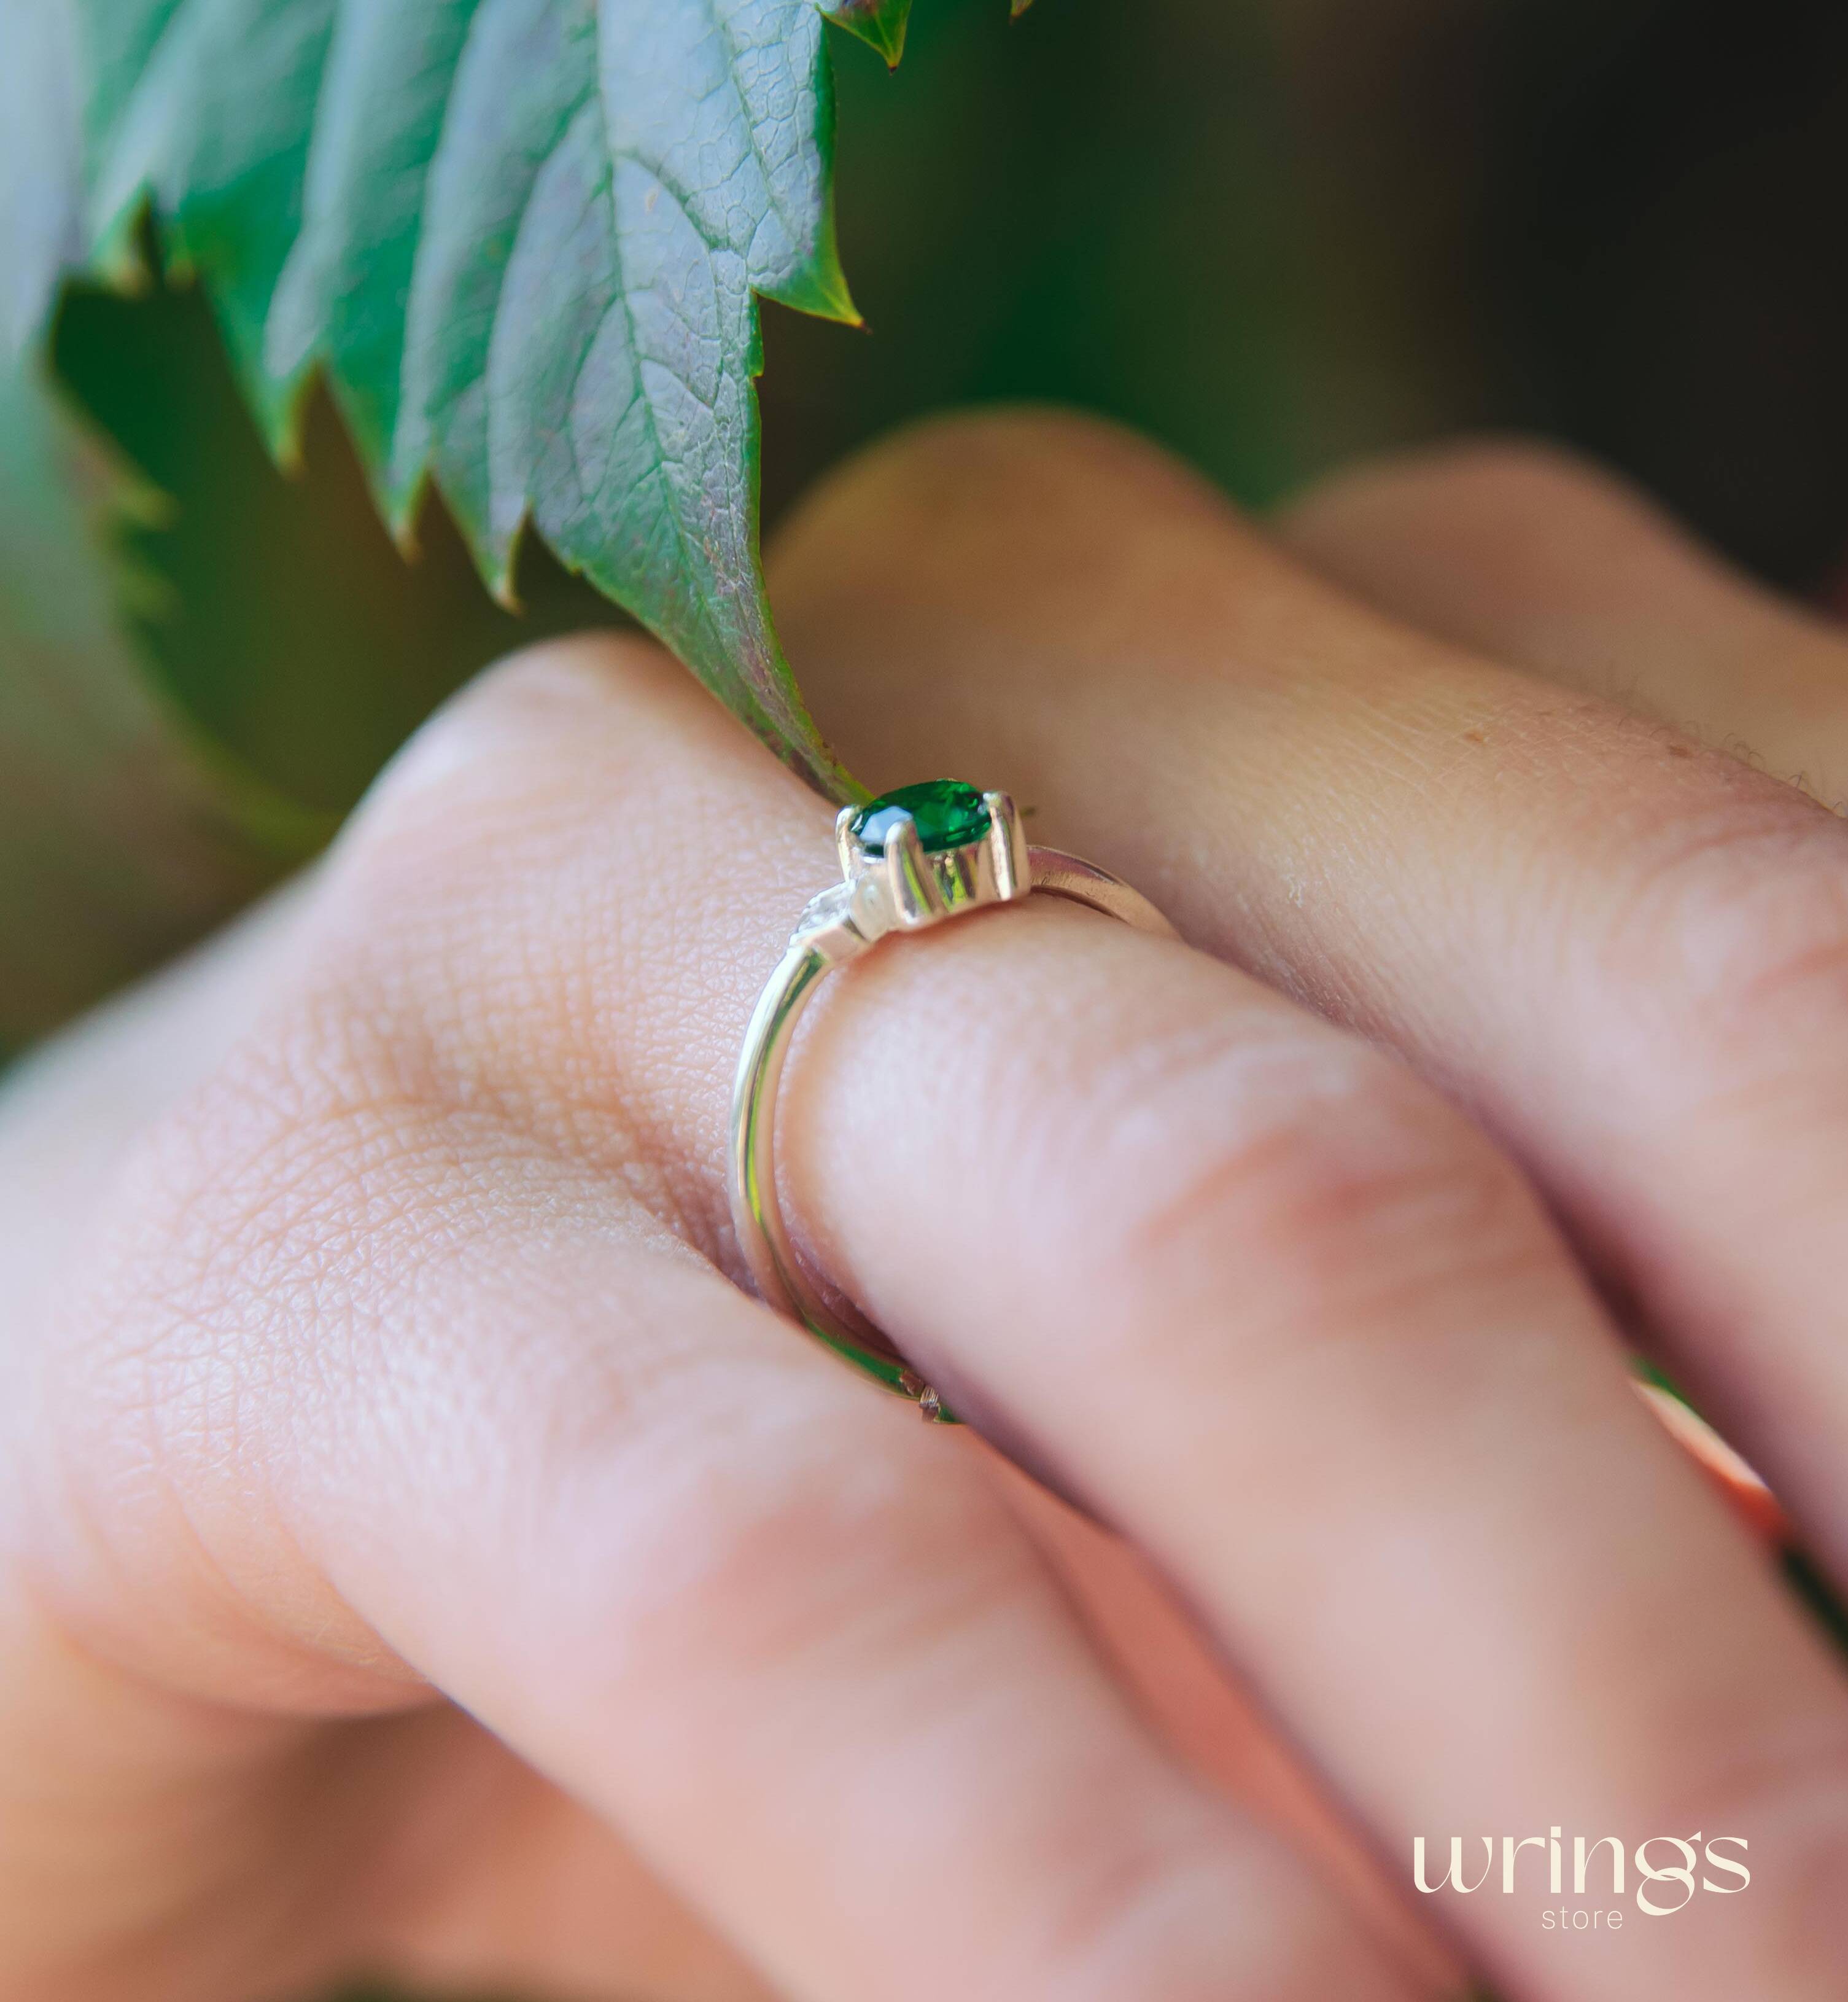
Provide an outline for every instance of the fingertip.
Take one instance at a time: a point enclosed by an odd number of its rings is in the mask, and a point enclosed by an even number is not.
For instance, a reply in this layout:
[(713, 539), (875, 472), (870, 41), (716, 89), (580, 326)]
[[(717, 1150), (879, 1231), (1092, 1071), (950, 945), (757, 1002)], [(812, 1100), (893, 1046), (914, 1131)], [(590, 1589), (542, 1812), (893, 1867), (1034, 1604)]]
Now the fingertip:
[(1344, 528), (1397, 524), (1412, 528), (1424, 522), (1472, 517), (1486, 507), (1498, 514), (1518, 512), (1543, 515), (1555, 507), (1600, 497), (1609, 504), (1645, 507), (1642, 497), (1609, 469), (1564, 445), (1542, 436), (1515, 433), (1472, 434), (1386, 453), (1341, 466), (1312, 480), (1280, 503), (1271, 519), (1286, 540), (1312, 544), (1323, 534), (1337, 540)]
[(1278, 539), (1323, 578), (1431, 635), (1554, 678), (1623, 699), (1635, 655), (1651, 653), (1657, 629), (1690, 623), (1735, 629), (1749, 605), (1760, 618), (1770, 602), (1616, 472), (1550, 440), (1531, 436), (1469, 436), (1344, 468), (1294, 497), (1274, 518)]
[(1183, 461), (1125, 427), (1083, 412), (1051, 405), (1018, 404), (953, 412), (901, 427), (849, 459), (813, 488), (780, 529), (768, 552), (772, 585), (783, 619), (802, 619), (811, 599), (838, 579), (842, 562), (912, 570), (949, 550), (986, 549), (984, 571), (1058, 550), (1074, 532), (1111, 527), (1120, 537), (1145, 518), (1170, 519), (1183, 514), (1234, 519), (1225, 500)]

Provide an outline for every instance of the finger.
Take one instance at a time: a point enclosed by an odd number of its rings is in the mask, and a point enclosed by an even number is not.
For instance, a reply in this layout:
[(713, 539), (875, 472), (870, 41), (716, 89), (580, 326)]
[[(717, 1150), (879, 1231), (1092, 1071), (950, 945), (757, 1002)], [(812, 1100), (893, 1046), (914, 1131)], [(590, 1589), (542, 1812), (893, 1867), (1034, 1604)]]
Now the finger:
[(433, 1823), (443, 1828), (443, 1869), (406, 1872), (406, 1884), (382, 1930), (375, 1930), (371, 1972), (390, 1995), (635, 1997), (650, 2002), (776, 2002), (766, 1983), (649, 1868), (605, 1820), (534, 1771), (472, 1720), (446, 1709), (441, 1720), (462, 1746), (443, 1748), (441, 1770), (425, 1776), (388, 1757), (377, 1790), (389, 1806), (395, 1786), (401, 1813), (407, 1779), (421, 1795), (406, 1836), (427, 1856)]
[[(692, 1190), (654, 1124), (693, 1065), (714, 1062), (661, 1001), (709, 993), (714, 968), (622, 874), (645, 865), (635, 822), (586, 818), (628, 759), (661, 768), (675, 741), (580, 668), (504, 678), (427, 738), (330, 868), (285, 968), (281, 1015), (147, 1142), (124, 1171), (135, 1226), (103, 1247), (69, 1316), (93, 1335), (47, 1357), (58, 1450), (37, 1546), (58, 1560), (46, 1588), (93, 1647), (206, 1696), (288, 1708), (403, 1704), (427, 1678), (626, 1832), (783, 1992), (829, 1998), (1205, 1997), (1401, 1998), (1421, 1991), (1401, 1979), (1284, 1847), (1181, 1774), (1125, 1704), (972, 1453), (877, 1397), (719, 1276), (662, 1224)], [(828, 853), (826, 814), (758, 752), (723, 735), (769, 803), (760, 860), (772, 904), (782, 873)], [(738, 814), (723, 755), (682, 757), (640, 825), (678, 828), (657, 807)], [(564, 934), (583, 961), (554, 985), (532, 930), (594, 885), (596, 926)], [(514, 1020), (526, 1041), (514, 1070), (469, 1068)]]
[(1467, 1986), (1420, 1917), (1405, 1903), (1401, 1858), (1386, 1859), (1337, 1810), (1299, 1752), (1280, 1738), (1275, 1723), (1140, 1552), (1016, 1470), (1005, 1484), (1009, 1503), (1048, 1557), (1108, 1658), (1191, 1769), (1295, 1836), (1301, 1847), (1400, 1962), (1445, 1993), (1463, 1994)]
[[(1836, 1946), (1814, 1887), (1837, 1868), (1848, 1833), (1832, 1774), (1848, 1753), (1848, 1700), (1817, 1643), (1744, 1540), (1631, 1396), (1610, 1335), (1525, 1188), (1480, 1136), (1391, 1062), (1215, 961), (1072, 912), (1037, 906), (954, 925), (873, 954), (836, 982), (785, 1081), (781, 1117), (791, 1204), (818, 1258), (964, 1407), (1020, 1441), (1157, 1556), (1365, 1815), (1403, 1872), (1414, 1832), (1549, 1826), (1567, 1801), (1577, 1825), (1648, 1832), (1740, 1816), (1765, 1867), (1763, 1896), (1624, 1937), (1601, 1969), (1573, 1972), (1574, 1995), (1806, 1997), (1831, 1993)], [(835, 870), (825, 815), (677, 676), (612, 656), (608, 715), (573, 701), (524, 778), (502, 715), (472, 790), (436, 797), (382, 902), (432, 991), (465, 1013), (462, 1102), (503, 1107), (608, 1179), (622, 1174), (695, 1241), (723, 1251), (724, 1124), (735, 1041), (795, 912)], [(1450, 1912), (1481, 1951), (1536, 1997), (1564, 1992), (1531, 1910), (1455, 1899)], [(598, 1114), (615, 1078), (643, 1148), (640, 1168)]]
[(1448, 640), (1620, 703), (1756, 762), (1839, 810), (1848, 798), (1848, 647), (1838, 626), (1755, 584), (1687, 535), (1636, 490), (1591, 464), (1541, 445), (1489, 441), (1390, 460), (1334, 478), (1294, 504), (1280, 523), (1287, 542), (1321, 572), (1383, 610)]
[[(1848, 1191), (1848, 829), (1793, 790), (1623, 714), (1389, 622), (1284, 559), (1198, 484), (1119, 434), (1017, 417), (929, 429), (874, 457), (822, 495), (791, 528), (776, 570), (786, 626), (813, 701), (851, 762), (876, 783), (919, 762), (977, 766), (1044, 810), (1037, 825), (1155, 890), (1192, 938), (1403, 1050), (1518, 1151), (1623, 1310), (1847, 1570), (1848, 1314), (1837, 1279), (1837, 1225)], [(855, 699), (866, 661), (880, 666), (878, 698)]]
[(658, 2002), (767, 2002), (769, 1990), (646, 1870), (615, 1834), (449, 1705), (425, 1703), (404, 1714), (346, 1723), (190, 1699), (76, 1646), (9, 1578), (0, 1604), (0, 1952), (9, 1998), (218, 1997), (327, 1993), (357, 1967), (418, 1993), (602, 1996), (619, 1969), (623, 1993)]
[[(929, 988), (892, 954), (818, 1031), (785, 1120), (820, 1262), (965, 1410), (986, 1411), (1167, 1568), (1405, 1871), (1413, 1839), (1509, 1830), (1742, 1827), (1777, 1892), (1748, 1914), (1698, 1910), (1672, 1936), (1634, 1934), (1604, 1966), (1563, 1976), (1525, 1901), (1442, 1913), (1517, 1994), (1825, 1996), (1837, 1982), (1841, 1941), (1810, 1885), (1839, 1871), (1843, 1842), (1844, 1692), (1815, 1637), (1630, 1395), (1616, 1348), (1529, 1197), (1488, 1149), (1373, 1059), (1320, 1042), (1261, 994), (1207, 993), (1134, 938), (1072, 942), (1023, 975), (968, 938), (943, 944)], [(940, 1108), (926, 1153), (893, 1163), (875, 1146), (937, 1078), (962, 1070), (968, 1105)], [(1033, 1020), (1035, 1053), (981, 1059), (967, 1027), (1003, 984)], [(906, 1026), (874, 1044), (859, 1009)]]
[[(1326, 574), (1380, 608), (1438, 635), (1665, 721), (1803, 788), (1839, 812), (1848, 797), (1848, 642), (1838, 626), (1759, 586), (1722, 561), (1616, 476), (1562, 452), (1531, 442), (1489, 441), (1392, 460), (1334, 479), (1293, 507), (1283, 525), (1288, 542)], [(1779, 1157), (1789, 1135), (1818, 1145), (1822, 1170), (1799, 1158), (1780, 1184), (1815, 1202), (1817, 1212), (1779, 1243), (1724, 1229), (1713, 1252), (1687, 1233), (1689, 1261), (1724, 1268), (1728, 1291), (1737, 1290), (1742, 1268), (1763, 1313), (1801, 1319), (1801, 1339), (1832, 1348), (1833, 1329), (1814, 1320), (1811, 1247), (1832, 1232), (1848, 1146), (1840, 1100), (1825, 1096), (1818, 1117), (1789, 1118), (1777, 1103), (1745, 1124), (1744, 1139)], [(1813, 1050), (1807, 1037), (1787, 1053), (1793, 1087)]]
[(6, 1137), (0, 1152), (0, 1293), (21, 1310), (71, 1256), (71, 1237), (88, 1212), (88, 1197), (134, 1132), (207, 1076), (271, 990), (303, 884), (287, 885), (202, 948), (116, 997), (9, 1068), (0, 1081), (0, 1112)]

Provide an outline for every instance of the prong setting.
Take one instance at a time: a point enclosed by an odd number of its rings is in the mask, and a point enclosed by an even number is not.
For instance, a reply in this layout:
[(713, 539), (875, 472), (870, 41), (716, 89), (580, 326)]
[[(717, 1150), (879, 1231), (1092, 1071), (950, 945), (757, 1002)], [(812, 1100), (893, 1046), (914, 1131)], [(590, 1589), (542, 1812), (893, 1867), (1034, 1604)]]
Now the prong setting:
[(885, 835), (884, 862), (894, 922), (901, 929), (919, 929), (948, 915), (936, 871), (922, 845), (915, 821), (908, 816), (897, 821)]
[(1005, 792), (986, 792), (982, 797), (990, 818), (988, 844), (997, 897), (1000, 901), (1013, 901), (1029, 895), (1031, 888), (1031, 867), (1027, 839), (1020, 815), (1012, 797)]
[(986, 905), (1021, 899), (1034, 890), (1079, 903), (1152, 934), (1173, 936), (1172, 930), (1147, 902), (1107, 871), (1057, 851), (1029, 848), (1014, 802), (1004, 793), (980, 793), (960, 781), (931, 781), (840, 812), (835, 824), (842, 878), (808, 901), (781, 961), (758, 999), (741, 1048), (732, 1093), (729, 1182), (732, 1220), (740, 1248), (762, 1296), (870, 1376), (913, 1400), (928, 1421), (957, 1422), (936, 1390), (908, 1365), (901, 1351), (850, 1303), (821, 1290), (805, 1273), (778, 1205), (774, 1114), (783, 1063), (800, 1015), (825, 978), (896, 931), (919, 930)]
[[(1033, 881), (1030, 853), (1019, 811), (1009, 794), (964, 788), (971, 827), (968, 839), (929, 846), (915, 814), (890, 795), (867, 807), (843, 807), (835, 818), (835, 839), (854, 931), (868, 945), (893, 930), (918, 930), (990, 904), (1020, 900), (1030, 892)], [(877, 848), (866, 846), (866, 815), (877, 809), (884, 823)]]
[(837, 814), (835, 828), (838, 856), (845, 878), (851, 881), (858, 872), (859, 862), (859, 845), (853, 833), (853, 825), (858, 809), (852, 802), (842, 806)]

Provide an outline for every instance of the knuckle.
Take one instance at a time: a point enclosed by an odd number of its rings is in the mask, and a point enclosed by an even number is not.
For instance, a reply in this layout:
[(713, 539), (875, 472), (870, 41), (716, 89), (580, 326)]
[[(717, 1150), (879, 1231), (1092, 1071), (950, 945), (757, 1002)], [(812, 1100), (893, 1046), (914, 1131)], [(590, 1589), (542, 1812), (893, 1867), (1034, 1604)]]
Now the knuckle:
[(591, 1129), (579, 1102), (591, 1100), (627, 1173), (633, 1138), (620, 1064), (612, 1061), (603, 1025), (626, 1020), (609, 996), (627, 982), (645, 912), (609, 867), (611, 795), (639, 798), (650, 781), (635, 769), (660, 732), (635, 729), (633, 694), (654, 671), (654, 650), (643, 643), (600, 636), (535, 647), (491, 670), (425, 725), (382, 776), (344, 832), (317, 885), (305, 964), (337, 1033), (361, 1043), (373, 1064), (458, 1111), (487, 1107), (569, 1143)]
[(486, 670), (420, 727), (377, 780), (341, 838), (340, 860), (347, 880), (382, 878), (382, 888), (393, 895), (424, 895), (518, 859), (518, 852), (584, 809), (581, 789), (560, 780), (586, 769), (588, 749), (618, 755), (626, 713), (658, 667), (658, 649), (635, 637), (602, 633), (540, 643)]
[[(677, 1122), (689, 1090), (709, 1084), (699, 1038), (650, 992), (679, 969), (678, 936), (688, 919), (682, 877), (655, 863), (680, 837), (677, 821), (647, 809), (667, 790), (699, 777), (706, 743), (687, 719), (713, 727), (705, 700), (652, 642), (597, 634), (532, 648), (491, 670), (427, 724), (382, 779), (315, 878), (298, 934), (295, 1027), (305, 1056), (300, 1082), (350, 1100), (339, 1121), (348, 1147), (361, 1157), (360, 1104), (380, 1097), (456, 1132), (520, 1139), (563, 1163), (593, 1166), (689, 1241), (710, 1249), (720, 1230), (710, 1178), (685, 1145)], [(730, 804), (733, 773), (716, 760), (706, 796)]]
[(622, 1551), (595, 1617), (598, 1631), (639, 1637), (625, 1668), (650, 1692), (720, 1683), (727, 1690), (797, 1680), (825, 1655), (832, 1683), (857, 1659), (884, 1675), (1013, 1601), (1029, 1582), (1023, 1543), (1002, 1525), (996, 1502), (973, 1483), (951, 1477), (908, 1428), (894, 1439), (888, 1411), (869, 1411), (857, 1386), (802, 1369), (733, 1361), (721, 1371), (689, 1358), (666, 1397), (654, 1397), (619, 1451), (579, 1462), (594, 1492), (587, 1513), (605, 1523), (605, 1543)]
[[(1201, 1958), (1201, 1928), (1192, 1922), (1198, 1913), (1247, 1888), (1227, 1866), (1226, 1826), (1196, 1797), (1154, 1805), (1128, 1776), (1077, 1763), (1069, 1774), (1069, 1801), (1052, 1801), (1038, 1830), (1040, 1849), (1034, 1879), (1048, 1887), (1047, 1910), (1019, 1942), (1024, 1963), (999, 1969), (995, 1994), (1019, 1993), (1023, 1985), (1073, 2002), (1133, 1994), (1202, 1998), (1222, 1989), (1223, 1972), (1211, 1981)], [(1117, 1804), (1111, 1816), (1099, 1817), (1093, 1808), (1100, 1798)], [(1207, 1937), (1219, 1948), (1219, 1928)]]
[(692, 1358), (674, 1372), (671, 1388), (628, 1403), (621, 1433), (598, 1453), (564, 1455), (538, 1506), (547, 1529), (544, 1673), (570, 1676), (581, 1703), (631, 1725), (624, 1755), (677, 1790), (703, 1784), (713, 1770), (713, 1718), (770, 1710), (821, 1759), (898, 1721), (920, 1737), (944, 1728), (989, 1694), (985, 1665), (1020, 1643), (1022, 1619), (1048, 1613), (1049, 1588), (994, 1494), (893, 1413), (828, 1375)]
[(1339, 1305), (1349, 1321), (1442, 1278), (1452, 1285), (1541, 1265), (1553, 1257), (1551, 1242), (1518, 1172), (1445, 1104), (1384, 1055), (1336, 1034), (1290, 1032), (1271, 1042), (1198, 1051), (1111, 1092), (1085, 1153), (1097, 1164), (1088, 1260), (1092, 1284), (1114, 1302), (1159, 1296), (1177, 1311), (1163, 1317), (1171, 1328), (1210, 1324), (1208, 1307), (1235, 1289), (1250, 1319), (1299, 1318)]
[(1619, 906), (1608, 940), (1608, 967), (1617, 988), (1668, 1017), (1663, 1025), (1679, 1041), (1691, 1034), (1713, 1059), (1728, 1064), (1795, 1047), (1792, 1038), (1823, 1031), (1838, 1036), (1848, 1010), (1848, 829), (1797, 795), (1742, 772), (1725, 797), (1683, 818)]

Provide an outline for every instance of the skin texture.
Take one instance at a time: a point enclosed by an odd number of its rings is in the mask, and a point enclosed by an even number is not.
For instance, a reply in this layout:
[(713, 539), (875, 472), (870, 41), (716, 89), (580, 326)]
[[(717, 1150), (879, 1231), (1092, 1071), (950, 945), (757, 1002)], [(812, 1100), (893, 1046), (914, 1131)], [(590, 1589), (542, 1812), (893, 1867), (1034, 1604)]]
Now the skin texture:
[[(799, 906), (833, 871), (828, 814), (650, 648), (613, 639), (551, 649), (490, 675), (410, 748), (319, 870), (230, 936), (48, 1049), (1, 1097), (0, 1971), (26, 2002), (286, 1996), (357, 1967), (589, 1998), (1367, 2002), (1460, 1993), (1463, 1958), (1515, 2002), (1805, 2002), (1840, 1994), (1848, 1697), (1837, 1660), (1629, 1388), (1620, 1334), (1644, 1331), (1771, 1474), (1827, 1559), (1848, 1559), (1848, 1379), (1830, 1257), (1848, 1165), (1848, 909), (1840, 824), (1780, 776), (1835, 770), (1848, 706), (1788, 712), (1848, 662), (1831, 637), (1731, 580), (1605, 481), (1515, 451), (1368, 472), (1265, 536), (1140, 445), (1071, 421), (1016, 415), (913, 434), (842, 474), (789, 532), (773, 579), (793, 656), (848, 762), (879, 785), (947, 771), (1011, 787), (1048, 838), (1123, 869), (1181, 923), (1180, 947), (1050, 905), (985, 916), (877, 954), (830, 986), (784, 1086), (789, 1204), (811, 1251), (987, 1432), (1054, 1477), (1106, 1530), (848, 1374), (735, 1289), (721, 1174), (729, 1071), (748, 1006)], [(1541, 1896), (1411, 1892), (1410, 1838), (1543, 1832), (1746, 1837), (1752, 1885), (1585, 1944), (1540, 1930)], [(1766, 745), (1759, 772), (1701, 742)]]

